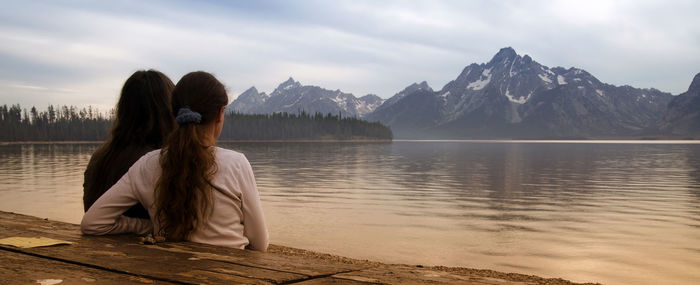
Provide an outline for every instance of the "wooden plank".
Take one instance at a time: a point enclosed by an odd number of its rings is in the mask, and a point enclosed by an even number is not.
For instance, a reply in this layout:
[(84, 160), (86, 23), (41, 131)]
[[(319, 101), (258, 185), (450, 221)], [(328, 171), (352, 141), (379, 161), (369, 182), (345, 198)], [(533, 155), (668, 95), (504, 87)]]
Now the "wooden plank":
[[(161, 280), (178, 281), (189, 283), (220, 283), (224, 284), (233, 282), (237, 283), (260, 284), (278, 283), (307, 278), (307, 275), (283, 272), (196, 257), (195, 255), (184, 252), (171, 252), (159, 250), (162, 246), (153, 246), (141, 245), (135, 242), (135, 238), (124, 236), (115, 236), (111, 237), (101, 237), (73, 240), (75, 244), (67, 246), (58, 246), (24, 249), (17, 249), (1, 245), (0, 248), (13, 249), (38, 256), (72, 262), (88, 266), (153, 278)], [(9, 234), (15, 236), (27, 235), (27, 233), (3, 230), (2, 235)], [(60, 236), (48, 236), (52, 238), (60, 238)]]
[(277, 283), (308, 278), (304, 275), (289, 273), (208, 260), (193, 259), (183, 254), (163, 254), (146, 246), (129, 244), (117, 247), (114, 239), (102, 240), (79, 241), (69, 246), (57, 246), (27, 249), (19, 249), (0, 245), (0, 249), (17, 251), (43, 258), (73, 263), (78, 265), (131, 275), (172, 282), (222, 284), (236, 283), (257, 284), (264, 284)]
[[(25, 249), (20, 251), (40, 256), (74, 262), (121, 272), (163, 280), (178, 281), (190, 283), (241, 283), (258, 284), (283, 283), (302, 280), (317, 276), (333, 274), (351, 270), (360, 266), (306, 259), (294, 256), (285, 256), (199, 244), (190, 242), (162, 243), (154, 246), (138, 244), (136, 237), (129, 235), (122, 235), (91, 237), (80, 235), (78, 226), (64, 223), (44, 220), (21, 215), (0, 212), (0, 238), (15, 236), (41, 236), (75, 242), (73, 245)], [(0, 248), (12, 248), (7, 246), (0, 246)]]
[(35, 284), (43, 282), (48, 283), (62, 282), (59, 284), (169, 284), (173, 283), (159, 281), (146, 278), (122, 274), (71, 264), (4, 250), (0, 250), (0, 284)]
[[(302, 257), (262, 253), (254, 251), (236, 249), (189, 242), (170, 243), (166, 242), (154, 247), (149, 245), (144, 247), (169, 252), (191, 254), (194, 258), (214, 260), (281, 271), (291, 271), (310, 276), (327, 275), (345, 271), (362, 269), (367, 266), (324, 260), (315, 260)], [(80, 241), (97, 239), (106, 241), (113, 240), (115, 244), (123, 244), (132, 245), (136, 244), (136, 238), (129, 239), (130, 235), (93, 237), (85, 237), (80, 234), (79, 226), (61, 222), (38, 219), (34, 217), (0, 211), (0, 229), (39, 233), (49, 233), (53, 235), (62, 237), (70, 241)], [(0, 232), (0, 238), (5, 237), (5, 233)]]

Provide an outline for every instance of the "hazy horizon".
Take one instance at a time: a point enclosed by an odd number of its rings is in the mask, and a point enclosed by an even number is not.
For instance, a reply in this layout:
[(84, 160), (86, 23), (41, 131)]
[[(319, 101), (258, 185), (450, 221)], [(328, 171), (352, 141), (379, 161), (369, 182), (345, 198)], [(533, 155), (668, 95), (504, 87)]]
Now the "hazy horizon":
[(164, 72), (175, 82), (188, 71), (199, 70), (211, 71), (229, 88), (231, 100), (251, 86), (268, 93), (290, 76), (305, 85), (315, 85), (360, 96), (375, 94), (386, 99), (412, 83), (426, 81), (435, 89), (440, 89), (469, 64), (488, 62), (500, 48), (511, 46), (521, 55), (528, 55), (543, 65), (582, 68), (606, 83), (657, 89), (677, 95), (686, 91), (700, 64), (700, 20), (695, 15), (700, 3), (692, 1), (589, 1), (578, 3), (567, 1), (438, 1), (385, 2), (357, 1), (277, 1), (228, 3), (216, 1), (196, 2), (150, 2), (90, 3), (70, 1), (8, 3), (0, 14), (0, 37), (4, 43), (0, 50), (0, 104), (18, 103), (43, 109), (49, 104), (90, 105), (106, 110), (114, 106), (123, 81), (135, 70), (153, 68)]

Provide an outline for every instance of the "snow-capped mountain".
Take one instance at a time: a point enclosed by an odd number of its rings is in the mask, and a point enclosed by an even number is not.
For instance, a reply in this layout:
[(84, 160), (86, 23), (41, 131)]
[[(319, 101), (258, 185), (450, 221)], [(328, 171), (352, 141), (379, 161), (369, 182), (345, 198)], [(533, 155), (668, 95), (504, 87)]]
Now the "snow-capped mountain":
[(693, 79), (688, 91), (675, 97), (669, 104), (667, 109), (663, 117), (659, 123), (659, 129), (664, 133), (675, 135), (689, 136), (696, 135), (700, 135), (700, 72)]
[(359, 98), (339, 90), (332, 91), (316, 86), (305, 86), (291, 78), (281, 84), (270, 94), (261, 93), (253, 87), (241, 94), (227, 109), (232, 112), (251, 113), (295, 112), (343, 114), (381, 122), (390, 126), (396, 138), (563, 138), (647, 136), (662, 133), (677, 135), (693, 133), (700, 136), (700, 74), (696, 76), (687, 92), (675, 98), (670, 94), (654, 89), (641, 89), (628, 86), (616, 86), (602, 82), (586, 71), (578, 68), (548, 67), (537, 62), (527, 55), (520, 56), (511, 47), (501, 49), (488, 63), (467, 65), (454, 80), (435, 92), (426, 82), (414, 83), (385, 101), (376, 95), (367, 95)]
[(264, 93), (260, 93), (253, 87), (243, 93), (226, 108), (231, 112), (236, 112), (254, 114), (266, 114), (278, 112), (296, 113), (302, 111), (312, 114), (318, 112), (322, 113), (341, 114), (348, 117), (361, 117), (373, 111), (385, 101), (379, 97), (371, 94), (358, 98), (352, 94), (343, 92), (339, 90), (332, 91), (316, 86), (305, 86), (291, 78), (282, 83), (268, 96)]
[(469, 65), (452, 81), (436, 92), (426, 89), (421, 89), (405, 94), (398, 93), (365, 118), (380, 121), (391, 126), (396, 137), (484, 138), (499, 137), (578, 137), (631, 135), (641, 132), (659, 119), (673, 95), (653, 89), (639, 89), (628, 86), (619, 87), (603, 83), (586, 71), (575, 68), (549, 67), (539, 64), (527, 55), (521, 57), (511, 47), (501, 49), (488, 63)]

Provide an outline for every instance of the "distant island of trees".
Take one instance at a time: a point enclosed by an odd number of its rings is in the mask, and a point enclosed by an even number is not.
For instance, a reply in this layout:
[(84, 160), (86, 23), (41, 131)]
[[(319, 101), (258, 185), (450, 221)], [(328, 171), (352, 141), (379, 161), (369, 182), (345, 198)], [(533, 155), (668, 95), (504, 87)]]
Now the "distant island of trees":
[[(340, 115), (300, 112), (296, 114), (281, 113), (252, 115), (248, 114), (231, 113), (226, 115), (220, 140), (390, 140), (394, 137), (390, 128), (377, 122), (370, 122), (351, 117), (344, 117)], [(59, 106), (49, 105), (47, 109), (40, 112), (34, 105), (28, 110), (18, 104), (9, 106), (5, 105), (0, 106), (0, 141), (10, 142), (15, 141), (100, 141), (107, 138), (115, 112), (103, 113), (92, 107), (80, 108), (73, 106)]]

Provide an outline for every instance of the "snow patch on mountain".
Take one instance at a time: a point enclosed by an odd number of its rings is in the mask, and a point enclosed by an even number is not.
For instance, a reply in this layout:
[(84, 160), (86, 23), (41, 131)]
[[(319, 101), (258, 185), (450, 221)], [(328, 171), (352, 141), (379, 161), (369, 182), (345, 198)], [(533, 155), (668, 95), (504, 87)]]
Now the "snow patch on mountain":
[(289, 108), (295, 105), (300, 102), (303, 97), (303, 93), (302, 95), (297, 96), (296, 100), (292, 103), (285, 105), (284, 104), (284, 108)]
[(547, 76), (542, 74), (538, 74), (538, 77), (543, 81), (551, 84), (552, 83), (554, 82)]
[(509, 76), (512, 77), (516, 75), (517, 75), (518, 72), (517, 71), (513, 71), (513, 66), (515, 62), (515, 59), (511, 64), (509, 71)]
[(467, 87), (467, 89), (478, 90), (480, 90), (484, 88), (490, 82), (491, 78), (491, 68), (487, 68), (489, 69), (485, 69), (482, 73), (482, 76), (477, 80), (473, 82), (470, 83)]
[(559, 85), (563, 85), (568, 83), (567, 82), (565, 79), (562, 75), (557, 75), (557, 81)]
[(509, 89), (507, 89), (505, 95), (509, 100), (510, 101), (519, 104), (524, 104), (528, 100), (531, 93), (527, 96), (525, 97), (515, 98), (511, 93), (510, 95)]
[(371, 113), (375, 110), (386, 101), (378, 96), (371, 94), (369, 94), (364, 96), (357, 99), (356, 102), (356, 108), (358, 116), (363, 117), (367, 114)]
[(342, 96), (341, 95), (339, 91), (338, 90), (335, 97), (331, 97), (330, 99), (343, 109), (346, 109), (347, 107), (347, 98)]

